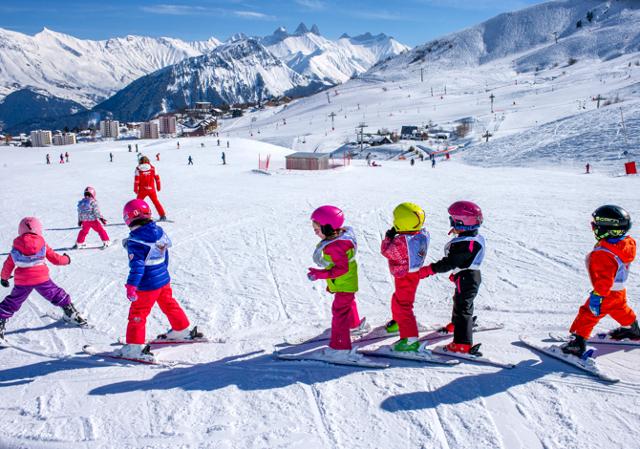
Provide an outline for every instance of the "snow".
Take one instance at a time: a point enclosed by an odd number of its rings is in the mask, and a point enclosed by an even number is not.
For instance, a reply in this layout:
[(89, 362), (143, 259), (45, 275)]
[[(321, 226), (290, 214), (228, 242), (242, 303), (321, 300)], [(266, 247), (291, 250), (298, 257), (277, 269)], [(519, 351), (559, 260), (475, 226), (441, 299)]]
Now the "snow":
[[(605, 174), (584, 175), (567, 168), (481, 167), (462, 164), (456, 156), (432, 169), (429, 163), (383, 162), (383, 168), (371, 168), (356, 160), (349, 168), (324, 172), (288, 172), (281, 169), (288, 149), (231, 136), (228, 151), (224, 135), (219, 149), (214, 138), (181, 139), (178, 151), (175, 139), (138, 142), (144, 155), (162, 154), (156, 165), (164, 185), (160, 197), (175, 223), (162, 224), (173, 240), (171, 267), (174, 291), (192, 320), (211, 337), (225, 337), (228, 342), (157, 349), (159, 358), (192, 363), (170, 369), (102, 363), (79, 352), (86, 342), (106, 349), (124, 334), (128, 307), (123, 288), (127, 271), (126, 253), (117, 245), (106, 250), (72, 251), (70, 267), (51, 267), (52, 278), (69, 293), (97, 330), (83, 330), (62, 325), (43, 315), (58, 312), (34, 293), (8, 325), (7, 339), (32, 352), (0, 349), (2, 391), (0, 448), (62, 448), (89, 447), (112, 448), (286, 448), (304, 447), (567, 448), (634, 447), (639, 437), (636, 404), (640, 400), (639, 351), (600, 347), (599, 363), (622, 379), (619, 385), (605, 385), (553, 359), (542, 357), (515, 343), (522, 332), (542, 339), (548, 332), (565, 332), (590, 287), (582, 259), (594, 243), (588, 222), (593, 208), (613, 201), (626, 207), (634, 218), (640, 214), (637, 177), (611, 177)], [(357, 295), (361, 314), (376, 325), (387, 321), (392, 284), (384, 258), (379, 255), (380, 238), (390, 225), (393, 207), (404, 200), (423, 205), (432, 239), (428, 260), (438, 259), (448, 238), (447, 205), (461, 197), (475, 200), (484, 208), (487, 253), (476, 311), (482, 321), (506, 323), (505, 330), (477, 334), (486, 354), (518, 365), (513, 371), (467, 363), (451, 367), (429, 366), (394, 360), (386, 370), (362, 370), (316, 363), (276, 361), (270, 353), (285, 338), (317, 334), (330, 324), (330, 298), (320, 283), (309, 283), (305, 275), (316, 240), (307, 217), (316, 206), (330, 202), (342, 207), (359, 240), (360, 290)], [(131, 196), (136, 153), (127, 153), (126, 144), (110, 142), (69, 146), (71, 164), (45, 166), (44, 154), (58, 149), (0, 149), (1, 197), (0, 247), (9, 250), (20, 217), (35, 214), (42, 219), (48, 243), (56, 249), (74, 242), (75, 205), (85, 186), (94, 185), (112, 238), (125, 238), (127, 229), (119, 225), (121, 207)], [(430, 324), (449, 320), (452, 288), (445, 275), (422, 281), (415, 303), (419, 321)], [(259, 154), (272, 154), (273, 177), (253, 174)], [(628, 289), (630, 305), (638, 309), (640, 275), (632, 268)], [(157, 308), (148, 319), (148, 336), (165, 331), (167, 324)], [(220, 151), (226, 151), (228, 166), (220, 165)], [(598, 329), (615, 326), (607, 317)], [(188, 154), (194, 156), (195, 166), (186, 166)], [(115, 163), (108, 163), (108, 152), (114, 152)]]

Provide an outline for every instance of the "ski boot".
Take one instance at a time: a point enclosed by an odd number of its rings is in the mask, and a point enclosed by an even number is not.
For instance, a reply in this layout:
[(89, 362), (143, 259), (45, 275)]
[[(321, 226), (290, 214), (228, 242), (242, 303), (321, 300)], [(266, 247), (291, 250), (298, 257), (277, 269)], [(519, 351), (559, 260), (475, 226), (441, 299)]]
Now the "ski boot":
[(165, 333), (157, 336), (157, 340), (165, 340), (169, 341), (173, 340), (177, 341), (184, 340), (194, 340), (199, 338), (203, 338), (204, 335), (198, 331), (197, 326), (195, 326), (190, 330), (187, 328), (181, 331), (177, 331), (172, 329)]
[(80, 243), (76, 242), (72, 247), (72, 249), (83, 249), (87, 248), (87, 243)]
[(390, 320), (390, 321), (386, 323), (385, 328), (386, 332), (390, 334), (399, 332), (399, 327), (398, 323), (394, 320)]
[(162, 216), (160, 216), (158, 221), (161, 222), (167, 221), (167, 217), (164, 215)]
[(640, 328), (636, 319), (630, 326), (622, 326), (609, 332), (610, 338), (617, 340), (621, 340), (625, 339), (636, 340), (640, 339)]
[(107, 241), (103, 241), (103, 245), (101, 249), (105, 249), (112, 245), (112, 242), (109, 240), (105, 240)]
[(62, 307), (63, 311), (63, 321), (71, 323), (82, 327), (89, 325), (86, 319), (82, 317), (71, 301), (68, 305)]
[(364, 359), (364, 356), (356, 352), (358, 348), (340, 350), (338, 349), (334, 349), (330, 347), (324, 348), (322, 353), (326, 357), (328, 361), (338, 361), (336, 362), (345, 361), (357, 362)]
[(398, 341), (393, 347), (393, 351), (402, 352), (418, 352), (420, 347), (420, 342), (416, 339), (411, 339), (414, 341), (409, 341), (408, 337)]
[(470, 344), (463, 344), (452, 342), (445, 346), (445, 349), (450, 352), (469, 354), (475, 356), (481, 357), (482, 353), (479, 350), (481, 344), (472, 345)]
[(350, 329), (350, 335), (353, 337), (359, 337), (366, 334), (367, 333), (371, 330), (371, 326), (366, 322), (366, 318), (363, 318), (357, 327)]
[(118, 356), (129, 359), (142, 360), (142, 361), (155, 362), (155, 355), (151, 351), (149, 345), (133, 344), (125, 344), (117, 353)]
[(578, 335), (574, 335), (574, 338), (560, 347), (563, 353), (575, 356), (579, 358), (582, 358), (586, 351), (586, 341), (582, 336)]
[[(453, 334), (455, 329), (453, 322), (451, 322), (446, 325), (438, 330), (438, 332), (445, 334)], [(474, 329), (477, 325), (476, 320), (477, 322), (477, 316), (473, 316), (472, 319)]]

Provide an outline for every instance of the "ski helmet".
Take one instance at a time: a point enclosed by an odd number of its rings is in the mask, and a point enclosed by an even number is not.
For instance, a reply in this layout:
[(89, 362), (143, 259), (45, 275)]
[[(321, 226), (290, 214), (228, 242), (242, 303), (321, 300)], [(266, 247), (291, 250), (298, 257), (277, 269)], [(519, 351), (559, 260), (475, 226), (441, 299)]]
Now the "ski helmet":
[(450, 205), (448, 209), (450, 224), (453, 229), (457, 231), (466, 231), (475, 230), (479, 228), (483, 221), (483, 215), (479, 206), (471, 201), (458, 201)]
[(84, 195), (87, 196), (87, 194), (89, 194), (91, 198), (95, 199), (96, 197), (96, 192), (94, 188), (90, 186), (87, 186), (84, 191)]
[(418, 231), (423, 227), (425, 219), (425, 214), (423, 209), (419, 206), (413, 203), (405, 202), (399, 205), (394, 209), (393, 214), (394, 219), (393, 221), (393, 225), (396, 231), (401, 232), (407, 232)]
[(28, 233), (32, 233), (37, 235), (42, 236), (42, 225), (38, 218), (34, 217), (24, 217), (20, 222), (18, 232), (20, 236)]
[(149, 206), (144, 200), (139, 199), (135, 199), (130, 201), (124, 206), (123, 211), (123, 219), (125, 223), (129, 226), (135, 221), (142, 219), (151, 219), (152, 215), (151, 210)]
[(592, 214), (592, 220), (591, 224), (594, 234), (598, 240), (609, 238), (616, 238), (624, 236), (631, 227), (632, 224), (629, 213), (621, 207), (614, 205), (603, 205), (595, 210)]
[(337, 229), (341, 228), (344, 223), (344, 215), (342, 210), (335, 206), (329, 205), (325, 205), (317, 208), (311, 215), (311, 220), (319, 224), (322, 232), (325, 236), (333, 235)]

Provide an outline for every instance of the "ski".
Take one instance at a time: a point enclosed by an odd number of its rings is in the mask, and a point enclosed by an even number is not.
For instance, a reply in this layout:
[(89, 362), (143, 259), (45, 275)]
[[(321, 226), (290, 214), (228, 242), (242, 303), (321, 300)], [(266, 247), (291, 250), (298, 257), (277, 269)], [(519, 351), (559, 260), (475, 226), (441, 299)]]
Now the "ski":
[(509, 369), (515, 368), (515, 365), (511, 363), (506, 363), (494, 360), (487, 357), (475, 355), (467, 353), (452, 352), (446, 349), (446, 346), (438, 346), (431, 350), (435, 354), (442, 355), (462, 360), (474, 362), (498, 367), (502, 368)]
[(362, 367), (366, 368), (383, 369), (389, 367), (389, 364), (376, 362), (362, 356), (350, 358), (339, 358), (326, 356), (323, 348), (317, 350), (301, 353), (283, 353), (279, 351), (274, 352), (275, 357), (282, 360), (305, 361), (317, 361), (331, 364), (340, 365)]
[(47, 312), (42, 315), (43, 317), (47, 317), (56, 321), (59, 321), (65, 324), (67, 324), (74, 327), (78, 327), (84, 329), (95, 329), (94, 325), (88, 323), (84, 324), (80, 324), (73, 321), (69, 321), (65, 320), (63, 315), (59, 315), (54, 313), (48, 312)]
[(111, 240), (111, 244), (110, 245), (106, 247), (102, 245), (96, 245), (88, 246), (80, 248), (74, 246), (68, 247), (56, 248), (55, 251), (74, 251), (79, 250), (77, 251), (86, 250), (93, 250), (97, 249), (104, 250), (114, 247), (119, 241), (119, 239), (113, 239), (115, 240)]
[(601, 370), (592, 356), (593, 350), (588, 351), (587, 357), (582, 358), (569, 354), (563, 353), (560, 347), (556, 345), (544, 346), (535, 343), (525, 336), (520, 336), (520, 341), (529, 347), (539, 352), (564, 362), (590, 374), (602, 380), (613, 383), (619, 381), (619, 379), (613, 377)]
[[(600, 344), (615, 345), (636, 347), (640, 347), (640, 340), (625, 339), (621, 340), (612, 339), (608, 333), (599, 333), (594, 336), (590, 338), (587, 342), (593, 344)], [(549, 333), (549, 337), (554, 341), (559, 342), (567, 342), (571, 340), (571, 335), (567, 335), (555, 333)]]
[(173, 362), (153, 360), (144, 359), (140, 358), (136, 358), (124, 357), (119, 355), (115, 352), (105, 351), (100, 351), (91, 345), (85, 345), (82, 349), (83, 352), (94, 357), (112, 359), (137, 363), (149, 365), (154, 365), (166, 367), (173, 367), (179, 364), (178, 362)]
[(433, 354), (433, 352), (425, 347), (427, 343), (426, 342), (422, 344), (417, 352), (401, 352), (393, 350), (393, 345), (384, 345), (374, 349), (358, 349), (358, 353), (370, 356), (392, 358), (416, 361), (427, 363), (446, 365), (456, 365), (460, 363), (458, 360), (438, 356)]
[[(419, 341), (429, 341), (433, 342), (443, 340), (452, 337), (454, 333), (451, 333), (444, 331), (444, 326), (440, 325), (436, 325), (432, 327), (438, 330), (432, 332), (421, 337)], [(473, 330), (474, 333), (490, 331), (503, 329), (505, 324), (499, 323), (493, 324), (482, 324), (474, 325)]]
[[(178, 340), (156, 339), (149, 340), (144, 343), (153, 346), (162, 346), (179, 345), (201, 343), (215, 343), (222, 344), (227, 342), (227, 340), (223, 338), (219, 338), (211, 339), (204, 337), (200, 338)], [(126, 344), (126, 340), (125, 337), (119, 337), (117, 341), (118, 344)]]

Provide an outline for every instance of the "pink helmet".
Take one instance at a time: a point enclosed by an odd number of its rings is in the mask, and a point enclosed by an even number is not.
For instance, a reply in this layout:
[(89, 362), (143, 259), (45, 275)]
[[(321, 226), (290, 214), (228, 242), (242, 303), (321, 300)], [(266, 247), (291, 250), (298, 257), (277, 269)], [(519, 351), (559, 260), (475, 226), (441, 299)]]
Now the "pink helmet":
[[(329, 205), (325, 205), (316, 209), (311, 216), (311, 220), (316, 222), (320, 225), (324, 234), (329, 235), (344, 225), (344, 215), (342, 210), (337, 207)], [(326, 230), (331, 232), (324, 232)]]
[(18, 232), (20, 236), (28, 233), (32, 233), (37, 235), (42, 236), (42, 225), (38, 218), (34, 217), (24, 217), (20, 222)]
[(88, 193), (94, 200), (96, 197), (96, 192), (94, 188), (90, 186), (87, 186), (84, 191), (84, 192), (85, 197)]
[(453, 228), (457, 230), (474, 230), (479, 228), (483, 221), (483, 215), (479, 206), (471, 201), (457, 201), (448, 207), (448, 212), (450, 216), (450, 223)]
[(135, 221), (141, 219), (149, 219), (153, 216), (150, 208), (148, 204), (143, 200), (139, 199), (135, 199), (130, 201), (124, 206), (123, 211), (123, 219), (125, 223), (129, 226)]

